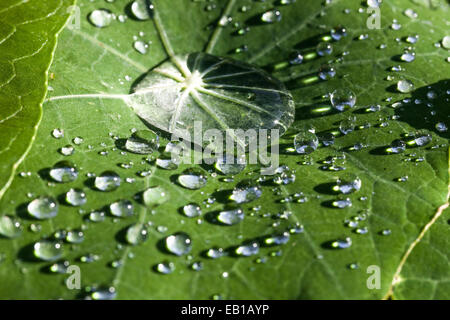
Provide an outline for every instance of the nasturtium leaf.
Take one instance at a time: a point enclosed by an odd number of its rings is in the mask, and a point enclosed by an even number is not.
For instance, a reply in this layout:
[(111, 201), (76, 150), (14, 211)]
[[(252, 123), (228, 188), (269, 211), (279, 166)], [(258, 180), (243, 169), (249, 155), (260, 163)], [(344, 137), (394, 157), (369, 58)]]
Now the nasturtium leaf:
[(4, 0), (0, 5), (0, 153), (0, 199), (11, 183), (17, 168), (27, 153), (36, 135), (36, 131), (42, 115), (41, 106), (47, 91), (48, 70), (52, 59), (56, 44), (56, 38), (70, 14), (73, 0), (52, 0), (41, 3), (33, 1)]
[[(267, 1), (227, 1), (155, 0), (146, 20), (135, 16), (127, 1), (105, 2), (80, 1), (81, 28), (66, 28), (60, 35), (51, 70), (54, 75), (34, 144), (18, 170), (32, 174), (14, 178), (0, 202), (1, 214), (20, 220), (23, 230), (19, 237), (0, 239), (0, 297), (56, 299), (90, 298), (147, 299), (362, 299), (448, 298), (448, 209), (449, 164), (448, 151), (448, 50), (441, 44), (447, 32), (448, 3), (444, 1), (383, 0), (377, 29), (371, 10), (356, 0), (297, 1), (285, 6)], [(140, 90), (154, 86), (150, 76), (179, 88), (181, 82), (155, 73), (160, 68), (178, 73), (185, 58), (201, 57), (200, 61), (211, 59), (263, 71), (264, 87), (289, 92), (295, 104), (295, 119), (280, 140), (280, 166), (273, 175), (260, 176), (260, 165), (248, 165), (233, 177), (207, 164), (181, 164), (168, 171), (155, 165), (174, 146), (168, 142), (169, 114), (158, 131), (160, 113), (142, 115), (146, 102), (135, 113), (127, 102)], [(139, 130), (155, 129), (161, 135), (159, 152), (148, 155), (127, 152), (123, 142)], [(27, 210), (28, 203), (41, 196), (58, 199), (58, 214), (50, 220), (35, 220)], [(56, 163), (68, 159), (77, 166), (78, 176), (73, 182), (56, 183), (47, 173)], [(64, 241), (60, 262), (39, 261), (33, 251), (36, 243)], [(350, 89), (356, 96), (356, 106), (341, 113), (331, 107), (328, 95), (338, 89)], [(79, 266), (82, 289), (69, 289), (64, 282), (70, 275), (49, 271), (55, 262)], [(309, 155), (296, 154), (294, 137), (300, 132), (314, 133), (321, 143)], [(193, 191), (181, 186), (178, 179), (186, 170), (199, 169), (206, 175), (206, 185)], [(95, 177), (111, 171), (120, 176), (120, 187), (103, 193), (95, 187)], [(107, 9), (117, 17), (106, 27), (97, 28), (86, 18), (94, 9)], [(167, 244), (166, 238), (184, 233), (189, 239), (189, 254), (177, 256)], [(214, 99), (209, 104), (238, 123), (243, 109)], [(66, 194), (71, 188), (85, 191), (86, 202), (77, 208), (65, 202)], [(154, 106), (173, 107), (174, 97), (182, 93), (154, 91), (159, 100)], [(109, 205), (121, 201), (133, 213), (119, 218), (111, 214)], [(83, 242), (69, 243), (64, 235), (73, 230), (83, 230)], [(410, 80), (415, 88), (404, 94), (396, 89), (400, 80)], [(256, 79), (250, 74), (244, 78), (222, 78), (237, 86)], [(358, 184), (350, 193), (339, 192), (349, 176)], [(239, 213), (233, 224), (223, 224), (223, 212)], [(194, 218), (185, 216), (187, 204), (199, 205)], [(410, 63), (399, 58), (405, 50), (416, 53)], [(137, 240), (130, 240), (130, 227), (141, 226)], [(58, 151), (69, 144), (75, 151), (66, 157)], [(247, 190), (254, 201), (234, 201)], [(240, 91), (225, 89), (223, 94), (241, 98)], [(289, 102), (264, 107), (279, 112)], [(57, 139), (50, 133), (59, 127), (65, 135)], [(217, 77), (231, 73), (217, 69)], [(279, 10), (269, 22), (272, 10)], [(270, 119), (281, 119), (275, 112)]]

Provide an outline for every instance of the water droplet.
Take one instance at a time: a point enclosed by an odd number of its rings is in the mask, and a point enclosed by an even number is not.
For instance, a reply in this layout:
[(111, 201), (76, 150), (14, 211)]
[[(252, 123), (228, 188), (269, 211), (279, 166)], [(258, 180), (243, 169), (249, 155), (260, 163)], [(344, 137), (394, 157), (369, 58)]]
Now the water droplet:
[(49, 267), (49, 270), (54, 273), (66, 274), (67, 272), (68, 266), (70, 265), (69, 261), (63, 261), (55, 263)]
[(390, 147), (387, 150), (388, 153), (392, 153), (396, 154), (404, 152), (406, 148), (406, 143), (403, 141), (399, 139), (397, 139), (392, 142)]
[(410, 8), (406, 8), (408, 9), (405, 9), (403, 13), (404, 13), (404, 15), (412, 19), (414, 19), (418, 18), (418, 14), (412, 9)]
[(95, 182), (94, 183), (96, 188), (101, 191), (111, 191), (115, 190), (120, 186), (121, 180), (120, 176), (116, 173), (112, 171), (106, 171), (102, 173), (102, 174), (95, 178)]
[(6, 215), (0, 217), (0, 235), (7, 238), (15, 238), (19, 237), (22, 233), (23, 228), (19, 221), (17, 220), (13, 217)]
[(414, 90), (414, 85), (410, 80), (406, 80), (405, 79), (398, 81), (397, 86), (397, 90), (402, 93), (408, 93)]
[(450, 49), (450, 36), (445, 36), (442, 40), (441, 42), (443, 47), (446, 49)]
[(82, 190), (81, 189), (77, 189), (71, 188), (66, 194), (66, 198), (65, 198), (67, 203), (73, 206), (80, 206), (84, 205), (87, 201), (86, 193)]
[(320, 79), (324, 80), (328, 80), (334, 78), (336, 75), (336, 71), (334, 67), (326, 64), (327, 65), (322, 65), (319, 70), (319, 72), (318, 74)]
[(70, 243), (77, 244), (82, 243), (84, 240), (84, 232), (80, 230), (70, 230), (69, 232), (68, 230), (66, 237), (66, 241)]
[(303, 130), (297, 134), (294, 138), (294, 146), (297, 153), (300, 154), (304, 155), (309, 154), (316, 150), (319, 144), (319, 141), (315, 133), (308, 130)]
[(197, 168), (192, 168), (185, 170), (182, 174), (178, 176), (178, 181), (180, 184), (182, 186), (189, 189), (198, 189), (203, 187), (206, 185), (207, 179), (203, 171)]
[(89, 214), (89, 220), (93, 222), (100, 222), (104, 221), (105, 217), (105, 213), (101, 211), (94, 211)]
[(201, 262), (193, 262), (190, 267), (191, 269), (195, 271), (199, 271), (203, 269), (203, 263)]
[(79, 136), (75, 137), (73, 140), (73, 142), (75, 145), (79, 145), (83, 143), (84, 141), (85, 140), (81, 137), (77, 137)]
[(349, 173), (339, 177), (336, 182), (336, 184), (333, 188), (333, 190), (339, 192), (343, 194), (349, 194), (360, 190), (361, 186), (362, 183), (360, 178), (354, 174)]
[(269, 10), (262, 14), (261, 19), (262, 22), (268, 23), (272, 23), (281, 21), (282, 17), (282, 15), (280, 11), (278, 10)]
[(166, 249), (170, 252), (178, 256), (184, 255), (189, 253), (191, 251), (192, 247), (192, 243), (191, 239), (188, 234), (187, 234), (183, 232), (179, 232), (169, 236), (165, 239)]
[(96, 9), (89, 14), (88, 19), (90, 23), (96, 27), (101, 28), (102, 28), (106, 27), (110, 25), (114, 18), (113, 14), (108, 10), (104, 9)]
[(59, 139), (63, 137), (64, 137), (64, 131), (62, 129), (56, 128), (52, 131), (52, 136), (57, 139)]
[(73, 163), (69, 161), (61, 161), (57, 163), (49, 170), (49, 174), (51, 178), (57, 182), (63, 183), (70, 182), (71, 182), (77, 179), (78, 175), (78, 171)]
[(151, 187), (144, 191), (142, 197), (143, 197), (143, 201), (146, 206), (152, 206), (159, 205), (167, 201), (169, 197), (167, 193), (162, 187), (156, 186), (155, 187)]
[(325, 56), (330, 55), (333, 51), (333, 47), (331, 44), (331, 43), (326, 42), (322, 42), (318, 44), (316, 48), (316, 51), (319, 56)]
[(110, 211), (113, 216), (120, 217), (126, 217), (130, 216), (134, 214), (134, 207), (130, 200), (119, 200), (109, 205), (111, 206), (110, 207)]
[(172, 273), (175, 269), (175, 265), (171, 262), (166, 262), (168, 261), (157, 264), (155, 268), (157, 272), (161, 273), (162, 274), (168, 274)]
[(63, 253), (63, 249), (62, 244), (58, 242), (45, 240), (41, 240), (41, 241), (36, 242), (33, 247), (34, 249), (34, 253), (35, 257), (41, 260), (46, 261), (53, 261), (57, 260), (61, 257)]
[(415, 53), (407, 50), (408, 51), (406, 51), (401, 55), (400, 59), (403, 61), (407, 62), (411, 62), (415, 60), (415, 55), (416, 57)]
[(347, 32), (345, 27), (339, 26), (337, 27), (332, 29), (330, 35), (331, 33), (331, 37), (336, 41), (340, 41), (339, 40), (347, 35)]
[(131, 6), (131, 11), (134, 16), (138, 19), (141, 20), (148, 20), (152, 18), (152, 12), (154, 8), (152, 4), (149, 1), (145, 0), (134, 0)]
[(285, 185), (295, 182), (296, 177), (295, 172), (288, 167), (283, 165), (277, 168), (274, 173), (273, 182), (280, 185), (282, 184)]
[(256, 181), (249, 179), (241, 181), (234, 189), (232, 193), (230, 199), (238, 203), (245, 203), (253, 201), (261, 197), (262, 193), (262, 189), (257, 183)]
[(256, 241), (248, 244), (242, 245), (236, 248), (235, 251), (236, 255), (243, 256), (250, 256), (255, 255), (259, 253), (259, 245)]
[(448, 129), (447, 125), (443, 122), (440, 122), (436, 124), (435, 127), (438, 132), (447, 132), (448, 130)]
[(226, 210), (219, 212), (218, 217), (217, 215), (217, 220), (223, 224), (228, 225), (234, 225), (240, 223), (244, 218), (244, 213), (242, 209), (240, 208), (233, 208), (235, 209)]
[(146, 241), (147, 240), (148, 232), (147, 228), (144, 224), (140, 223), (139, 223), (129, 226), (126, 232), (126, 239), (129, 244), (136, 245), (140, 244)]
[(224, 250), (221, 248), (210, 248), (212, 249), (208, 249), (206, 253), (206, 256), (212, 259), (217, 259), (224, 256), (225, 254)]
[(245, 157), (246, 156), (237, 158), (233, 156), (229, 155), (224, 155), (224, 156), (216, 160), (215, 168), (221, 172), (226, 175), (233, 175), (237, 174), (241, 172), (245, 169), (246, 165), (246, 161)]
[(115, 288), (111, 287), (110, 288), (102, 289), (96, 289), (90, 294), (90, 298), (93, 300), (114, 300), (116, 297), (116, 292)]
[(139, 154), (149, 154), (155, 152), (159, 147), (159, 136), (155, 132), (148, 130), (138, 130), (132, 134), (130, 138), (128, 138), (125, 144), (125, 147), (128, 151)]
[(56, 216), (58, 212), (59, 206), (55, 199), (51, 197), (46, 196), (42, 196), (35, 199), (28, 204), (27, 209), (30, 215), (38, 219), (48, 219), (52, 218)]
[(420, 130), (414, 136), (414, 138), (413, 143), (414, 143), (418, 146), (424, 146), (432, 142), (432, 135), (426, 131)]
[(356, 117), (352, 116), (349, 116), (349, 117), (341, 121), (339, 125), (339, 129), (342, 134), (346, 135), (350, 133), (354, 130), (356, 122)]
[(142, 54), (146, 54), (148, 50), (148, 43), (147, 45), (144, 41), (138, 40), (133, 42), (133, 46), (136, 51)]
[(348, 248), (352, 245), (352, 241), (351, 238), (348, 237), (342, 240), (336, 240), (331, 243), (331, 247), (333, 248), (340, 249), (344, 249)]
[(347, 109), (350, 109), (354, 107), (356, 103), (356, 96), (351, 90), (347, 89), (336, 89), (330, 96), (330, 100), (333, 107), (337, 110), (342, 112), (343, 111)]
[(375, 8), (379, 8), (382, 2), (382, 0), (367, 0), (366, 3), (368, 7)]
[(339, 199), (332, 202), (332, 206), (337, 208), (342, 209), (353, 206), (352, 205), (352, 201), (348, 198), (344, 199)]
[(287, 231), (285, 232), (276, 234), (268, 236), (266, 236), (263, 240), (264, 245), (267, 246), (275, 246), (285, 244), (289, 241), (290, 237), (290, 233)]
[(192, 218), (200, 216), (202, 213), (202, 211), (199, 205), (194, 203), (192, 203), (185, 205), (183, 208), (183, 212), (187, 217)]

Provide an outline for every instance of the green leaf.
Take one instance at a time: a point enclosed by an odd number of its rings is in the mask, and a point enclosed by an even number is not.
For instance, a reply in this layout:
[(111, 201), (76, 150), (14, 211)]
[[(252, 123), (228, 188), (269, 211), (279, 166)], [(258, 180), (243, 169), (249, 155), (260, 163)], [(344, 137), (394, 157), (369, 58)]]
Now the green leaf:
[[(124, 2), (102, 3), (81, 2), (81, 28), (67, 28), (60, 35), (52, 69), (52, 89), (44, 105), (44, 116), (32, 148), (18, 170), (33, 173), (28, 177), (16, 177), (0, 202), (2, 214), (18, 217), (24, 228), (22, 237), (0, 240), (0, 251), (4, 257), (0, 267), (0, 296), (11, 298), (81, 298), (92, 294), (87, 288), (114, 288), (118, 299), (315, 299), (448, 298), (447, 282), (448, 211), (442, 211), (448, 201), (449, 170), (448, 151), (448, 131), (436, 130), (436, 124), (448, 121), (448, 51), (437, 44), (446, 36), (448, 5), (443, 1), (384, 0), (381, 9), (381, 29), (368, 29), (366, 8), (357, 1), (335, 0), (326, 5), (316, 0), (300, 1), (284, 6), (254, 1), (217, 1), (215, 10), (204, 10), (211, 2), (180, 0), (172, 1), (154, 0), (153, 19), (142, 21), (132, 17), (131, 7)], [(279, 178), (288, 180), (294, 172), (295, 182), (278, 186), (269, 175), (261, 183), (262, 197), (242, 206), (246, 218), (240, 223), (226, 227), (215, 220), (217, 213), (228, 207), (230, 191), (244, 179), (260, 177), (258, 164), (249, 166), (230, 182), (208, 165), (181, 165), (175, 170), (160, 169), (141, 155), (124, 152), (122, 142), (136, 129), (148, 129), (146, 125), (123, 100), (149, 71), (175, 55), (202, 51), (243, 61), (264, 69), (283, 82), (290, 91), (296, 104), (295, 122), (280, 142), (280, 163), (292, 169)], [(33, 255), (33, 244), (61, 230), (83, 230), (85, 239), (79, 244), (64, 243), (64, 260), (81, 268), (82, 290), (69, 290), (64, 282), (70, 275), (49, 272), (50, 262), (39, 262)], [(345, 135), (337, 134), (334, 145), (319, 148), (307, 157), (292, 152), (294, 134), (308, 126), (314, 126), (317, 133), (339, 132), (339, 122), (355, 115), (357, 129)], [(59, 214), (51, 220), (35, 221), (27, 211), (27, 204), (37, 196), (51, 196), (59, 200)], [(325, 95), (339, 88), (350, 88), (357, 96), (357, 107), (344, 112), (333, 111)], [(71, 160), (81, 173), (73, 183), (55, 183), (48, 175), (48, 169), (60, 160)], [(387, 154), (386, 149), (396, 139), (412, 140), (404, 135), (418, 131), (432, 134), (432, 142), (424, 147), (410, 144), (403, 154)], [(207, 186), (197, 190), (184, 189), (177, 181), (178, 174), (191, 167), (200, 167), (208, 173)], [(260, 241), (259, 254), (240, 258), (233, 254), (216, 259), (204, 257), (209, 248), (220, 247), (231, 253), (245, 241)], [(192, 240), (192, 252), (178, 258), (164, 248), (165, 237), (178, 232), (188, 233)], [(107, 28), (95, 28), (85, 17), (98, 8), (105, 8), (116, 14), (129, 16), (126, 22), (113, 21)], [(122, 184), (115, 192), (96, 191), (91, 173), (98, 175), (111, 169), (121, 176)], [(330, 186), (345, 174), (356, 174), (362, 182), (359, 192), (338, 196)], [(332, 42), (333, 54), (318, 58), (314, 49), (338, 25), (346, 26), (348, 36)], [(126, 242), (127, 227), (137, 223), (148, 223), (148, 240), (133, 247)], [(134, 206), (134, 216), (119, 219), (109, 214), (108, 205), (120, 199), (130, 200)], [(158, 206), (146, 207), (142, 202), (142, 192), (155, 185), (163, 189), (167, 200)], [(63, 198), (70, 188), (84, 189), (88, 202), (79, 208), (69, 206)], [(271, 24), (260, 23), (261, 14), (276, 7), (281, 12), (282, 20)], [(322, 64), (333, 63), (337, 75), (328, 81), (321, 81), (317, 75)], [(182, 214), (182, 207), (189, 203), (199, 203), (204, 214), (190, 219)], [(290, 229), (304, 232), (290, 234), (286, 244), (271, 245), (270, 238)], [(236, 35), (237, 28), (231, 24), (222, 27), (224, 16), (251, 28), (243, 37)], [(381, 270), (380, 287), (371, 289), (367, 285), (373, 265)], [(413, 82), (415, 90), (404, 95), (396, 90), (396, 83), (403, 78)], [(415, 49), (415, 61), (407, 63), (397, 59), (409, 45)], [(150, 43), (147, 54), (138, 53), (133, 47), (134, 38)], [(105, 221), (96, 223), (88, 220), (91, 210), (106, 211)], [(176, 269), (170, 274), (159, 274), (157, 264), (172, 262)], [(288, 65), (294, 50), (299, 50), (305, 58), (301, 65)], [(349, 197), (353, 206), (342, 209), (334, 207), (332, 202)], [(329, 158), (347, 169), (343, 171), (327, 171)], [(58, 150), (69, 144), (75, 146), (73, 156), (63, 156)], [(64, 129), (64, 137), (55, 140), (50, 133), (55, 128)], [(420, 35), (417, 44), (406, 43), (404, 37)], [(351, 238), (351, 246), (344, 249), (333, 248), (336, 240), (348, 245)], [(419, 15), (414, 20), (403, 13), (411, 8)], [(90, 254), (100, 257), (92, 263), (81, 262)], [(195, 272), (190, 265), (202, 261), (203, 269)], [(367, 112), (368, 106), (380, 104), (380, 111)], [(161, 131), (162, 152), (168, 135)], [(402, 27), (398, 30), (390, 26), (395, 18)], [(399, 65), (405, 70), (395, 73), (391, 68)], [(77, 146), (72, 140), (82, 136), (83, 142)], [(358, 227), (348, 227), (349, 222), (358, 222)], [(245, 44), (249, 50), (236, 53)]]
[(5, 0), (0, 5), (0, 103), (3, 107), (0, 116), (0, 153), (2, 161), (0, 167), (0, 199), (11, 183), (16, 170), (28, 152), (36, 134), (37, 127), (40, 121), (42, 113), (41, 109), (47, 88), (47, 72), (51, 62), (56, 43), (56, 38), (70, 13), (68, 9), (73, 1), (48, 1), (37, 6), (35, 1), (21, 1)]

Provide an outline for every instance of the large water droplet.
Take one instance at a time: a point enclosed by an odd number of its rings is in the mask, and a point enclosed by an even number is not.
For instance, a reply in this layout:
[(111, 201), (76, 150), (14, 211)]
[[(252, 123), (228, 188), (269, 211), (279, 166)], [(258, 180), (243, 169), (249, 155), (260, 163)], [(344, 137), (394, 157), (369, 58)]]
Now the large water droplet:
[(192, 243), (191, 239), (188, 234), (187, 234), (183, 232), (179, 232), (169, 236), (165, 239), (166, 249), (170, 252), (178, 256), (184, 255), (190, 252), (192, 248)]
[(281, 21), (282, 17), (282, 15), (280, 11), (278, 10), (271, 10), (267, 11), (261, 15), (261, 21), (265, 22), (266, 23), (272, 23)]
[(70, 230), (69, 232), (68, 230), (66, 237), (66, 241), (70, 243), (77, 244), (82, 243), (84, 240), (84, 232), (80, 230)]
[(406, 80), (405, 79), (398, 81), (397, 86), (397, 90), (402, 93), (408, 93), (414, 90), (414, 85), (410, 80)]
[(178, 181), (180, 184), (182, 186), (189, 189), (198, 189), (204, 187), (206, 184), (207, 180), (206, 176), (203, 171), (197, 168), (191, 168), (186, 170), (182, 173), (182, 174), (178, 176)]
[(246, 165), (246, 161), (245, 157), (241, 157), (237, 158), (233, 156), (230, 155), (226, 155), (216, 160), (215, 168), (226, 175), (233, 175), (237, 174), (241, 172), (245, 169)]
[(362, 183), (360, 178), (354, 174), (349, 173), (339, 177), (336, 182), (336, 185), (332, 189), (343, 194), (347, 194), (355, 192), (360, 190), (361, 186)]
[(239, 223), (243, 221), (244, 217), (244, 213), (242, 209), (240, 208), (235, 208), (233, 209), (225, 210), (218, 213), (217, 220), (223, 224), (228, 225), (234, 225)]
[(146, 206), (152, 206), (159, 205), (167, 201), (169, 197), (167, 193), (164, 188), (157, 186), (153, 187), (151, 187), (144, 191), (142, 197), (143, 197), (143, 201)]
[(341, 239), (333, 241), (331, 244), (332, 249), (333, 248), (340, 249), (344, 249), (348, 248), (352, 245), (352, 241), (351, 238), (348, 237), (342, 240)]
[(42, 196), (35, 199), (28, 204), (27, 209), (30, 215), (38, 219), (48, 219), (52, 218), (56, 216), (58, 212), (59, 206), (55, 199), (51, 197), (46, 196)]
[(74, 206), (80, 206), (84, 205), (87, 201), (86, 193), (82, 190), (81, 189), (77, 189), (71, 188), (66, 194), (66, 202), (71, 205)]
[(337, 110), (342, 112), (343, 111), (347, 109), (350, 109), (354, 107), (356, 102), (356, 96), (351, 90), (347, 89), (338, 89), (331, 93), (330, 98), (332, 106)]
[(294, 138), (294, 146), (297, 153), (300, 154), (304, 155), (309, 154), (316, 150), (319, 144), (319, 141), (315, 133), (310, 131), (311, 130), (303, 130), (297, 134)]
[(136, 18), (140, 20), (148, 20), (152, 18), (153, 5), (147, 0), (135, 0), (131, 5), (131, 11)]
[(141, 223), (137, 223), (130, 226), (128, 228), (126, 232), (126, 239), (128, 243), (133, 245), (137, 245), (146, 241), (148, 235), (148, 231), (146, 225)]
[(128, 138), (125, 144), (125, 147), (128, 151), (139, 154), (151, 154), (159, 148), (159, 136), (155, 132), (148, 130), (139, 130), (134, 132), (130, 138)]
[(109, 205), (111, 206), (110, 207), (110, 211), (113, 216), (120, 217), (126, 217), (130, 216), (134, 214), (134, 207), (130, 200), (119, 200)]
[(120, 176), (116, 173), (112, 171), (106, 171), (102, 173), (102, 174), (95, 178), (95, 182), (94, 183), (96, 188), (101, 191), (111, 191), (115, 190), (120, 186), (121, 180)]
[(34, 255), (39, 259), (45, 261), (53, 261), (57, 260), (62, 256), (63, 252), (63, 248), (61, 243), (59, 242), (45, 240), (41, 240), (41, 241), (36, 242), (33, 247), (34, 249)]
[(255, 255), (259, 253), (259, 244), (256, 242), (250, 242), (252, 243), (242, 245), (238, 247), (235, 249), (235, 253), (240, 256), (250, 256)]
[(78, 171), (73, 163), (69, 161), (61, 161), (57, 163), (49, 170), (49, 176), (50, 174), (51, 178), (57, 182), (65, 183), (67, 182), (71, 182), (77, 179), (78, 175)]
[(113, 20), (114, 18), (113, 14), (108, 10), (104, 9), (96, 9), (89, 14), (88, 19), (91, 24), (99, 28), (103, 28), (109, 26)]
[(188, 204), (183, 207), (183, 213), (188, 217), (192, 218), (197, 217), (201, 215), (202, 211), (199, 205), (194, 203), (190, 203), (192, 204)]
[(169, 274), (175, 271), (175, 265), (171, 262), (166, 262), (168, 261), (160, 263), (155, 266), (156, 271), (162, 274)]
[(15, 238), (19, 237), (22, 233), (22, 226), (19, 221), (12, 217), (5, 215), (0, 217), (0, 235), (9, 238)]
[(262, 189), (257, 183), (256, 181), (249, 179), (241, 181), (234, 189), (232, 193), (230, 199), (238, 203), (245, 203), (253, 201), (261, 197), (262, 193)]

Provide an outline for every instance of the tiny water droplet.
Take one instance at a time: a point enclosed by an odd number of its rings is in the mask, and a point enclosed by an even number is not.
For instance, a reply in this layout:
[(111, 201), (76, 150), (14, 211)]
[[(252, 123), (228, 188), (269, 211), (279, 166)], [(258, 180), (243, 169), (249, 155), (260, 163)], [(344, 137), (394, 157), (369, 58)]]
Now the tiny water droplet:
[(125, 147), (128, 151), (139, 154), (151, 154), (159, 148), (159, 136), (155, 132), (148, 130), (138, 130), (132, 134), (130, 138), (128, 138), (125, 144)]

